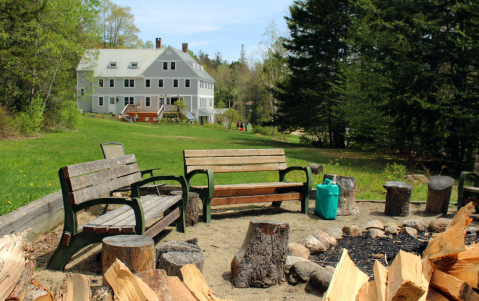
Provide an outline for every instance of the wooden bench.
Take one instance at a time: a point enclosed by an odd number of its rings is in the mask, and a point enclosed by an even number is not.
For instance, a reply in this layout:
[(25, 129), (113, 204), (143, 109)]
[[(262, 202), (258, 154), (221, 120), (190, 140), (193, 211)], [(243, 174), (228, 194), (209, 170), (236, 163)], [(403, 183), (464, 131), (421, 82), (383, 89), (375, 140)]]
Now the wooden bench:
[[(458, 185), (458, 203), (457, 201), (458, 210), (468, 203), (473, 202), (477, 213), (479, 213), (479, 155), (477, 155), (475, 164), (472, 172), (468, 171), (463, 171), (461, 173)], [(467, 175), (474, 180), (474, 186), (464, 187)]]
[[(287, 167), (284, 149), (217, 149), (215, 150), (184, 150), (184, 165), (186, 181), (191, 189), (199, 194), (203, 204), (203, 220), (207, 223), (211, 223), (211, 206), (264, 202), (273, 202), (273, 206), (280, 206), (282, 201), (301, 201), (301, 212), (307, 215), (309, 208), (309, 193), (312, 187), (312, 176), (310, 167)], [(279, 171), (279, 182), (220, 185), (215, 184), (214, 173), (254, 172), (260, 171)], [(288, 173), (295, 170), (304, 171), (306, 175), (306, 182), (287, 182), (285, 178)], [(191, 186), (191, 179), (198, 174), (206, 174), (208, 182), (208, 186)]]
[[(100, 243), (104, 237), (120, 234), (139, 234), (154, 237), (171, 223), (176, 221), (177, 232), (185, 232), (185, 210), (188, 200), (188, 191), (186, 182), (183, 176), (157, 176), (142, 180), (140, 171), (134, 155), (127, 155), (118, 157), (62, 167), (59, 171), (59, 175), (62, 191), (65, 217), (63, 233), (59, 245), (48, 262), (47, 269), (63, 270), (69, 259), (81, 249), (92, 243)], [(167, 181), (167, 180), (179, 182), (182, 188), (183, 194), (168, 196), (150, 195), (140, 196), (140, 187), (155, 181)], [(116, 204), (125, 205), (104, 214), (80, 226), (77, 223), (77, 212), (92, 206), (101, 204)], [(131, 198), (117, 197), (102, 197), (115, 189), (131, 185)], [(170, 213), (157, 221), (145, 231), (145, 226), (163, 215), (168, 208), (174, 209)]]

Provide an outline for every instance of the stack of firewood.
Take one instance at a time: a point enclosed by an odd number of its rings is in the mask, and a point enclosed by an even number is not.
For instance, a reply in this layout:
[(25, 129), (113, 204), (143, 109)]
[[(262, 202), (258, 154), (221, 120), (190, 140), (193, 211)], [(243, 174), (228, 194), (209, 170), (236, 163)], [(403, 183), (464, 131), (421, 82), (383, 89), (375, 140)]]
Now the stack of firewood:
[(123, 301), (144, 301), (142, 300), (154, 301), (233, 301), (218, 298), (213, 295), (202, 275), (198, 268), (193, 264), (186, 265), (181, 268), (181, 279), (175, 276), (168, 276), (164, 270), (150, 270), (142, 272), (133, 275), (128, 268), (121, 261), (117, 259), (107, 271), (104, 276), (108, 283), (113, 289), (115, 296), (115, 300)]
[(479, 301), (479, 295), (473, 290), (479, 287), (479, 244), (474, 244), (470, 246), (465, 246), (464, 238), (465, 228), (473, 221), (469, 217), (473, 209), (472, 202), (459, 211), (445, 232), (434, 234), (423, 254), (423, 258), (414, 254), (400, 251), (388, 269), (376, 260), (374, 267), (374, 280), (370, 282), (368, 276), (357, 268), (348, 255), (347, 250), (343, 250), (341, 259), (337, 266), (331, 283), (322, 301), (445, 301), (449, 300), (460, 301)]

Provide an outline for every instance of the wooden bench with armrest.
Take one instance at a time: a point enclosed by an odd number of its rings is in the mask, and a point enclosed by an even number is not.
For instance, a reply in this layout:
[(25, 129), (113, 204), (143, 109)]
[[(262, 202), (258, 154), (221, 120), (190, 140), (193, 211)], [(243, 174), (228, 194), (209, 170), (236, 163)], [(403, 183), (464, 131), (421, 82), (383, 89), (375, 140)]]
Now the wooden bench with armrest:
[[(104, 237), (120, 234), (139, 234), (154, 237), (174, 221), (178, 232), (185, 232), (185, 210), (188, 200), (188, 190), (186, 182), (183, 176), (157, 176), (142, 180), (140, 171), (134, 155), (123, 156), (61, 167), (59, 173), (64, 205), (64, 229), (59, 245), (48, 262), (47, 269), (63, 270), (69, 259), (81, 249), (93, 243), (100, 243)], [(183, 194), (168, 196), (150, 195), (140, 196), (140, 188), (154, 181), (176, 181), (181, 185)], [(78, 225), (77, 212), (92, 206), (101, 204), (108, 204), (125, 205), (106, 213), (80, 226)], [(101, 196), (124, 186), (131, 186), (131, 198), (115, 197), (101, 197)], [(168, 208), (173, 209), (167, 216), (163, 214)], [(145, 230), (146, 226), (155, 219), (154, 224)], [(160, 220), (156, 221), (160, 216), (164, 216)]]
[[(301, 201), (301, 213), (307, 214), (309, 209), (309, 196), (312, 186), (312, 176), (310, 167), (287, 167), (284, 149), (212, 149), (208, 150), (184, 150), (184, 161), (185, 177), (189, 187), (194, 191), (199, 193), (203, 204), (203, 221), (211, 223), (211, 206), (264, 202), (272, 202), (276, 206), (280, 206), (282, 201)], [(279, 171), (279, 182), (241, 184), (219, 185), (215, 184), (214, 173), (254, 172), (260, 171)], [(286, 182), (286, 176), (289, 172), (297, 170), (305, 172), (305, 182)], [(197, 174), (205, 174), (208, 181), (208, 186), (192, 186), (191, 179)]]
[[(472, 172), (468, 171), (463, 171), (461, 173), (458, 185), (458, 197), (457, 206), (458, 206), (457, 210), (461, 209), (465, 205), (470, 202), (473, 202), (476, 210), (479, 214), (479, 155), (477, 155), (475, 164)], [(474, 186), (465, 187), (465, 182), (467, 177), (474, 179)]]

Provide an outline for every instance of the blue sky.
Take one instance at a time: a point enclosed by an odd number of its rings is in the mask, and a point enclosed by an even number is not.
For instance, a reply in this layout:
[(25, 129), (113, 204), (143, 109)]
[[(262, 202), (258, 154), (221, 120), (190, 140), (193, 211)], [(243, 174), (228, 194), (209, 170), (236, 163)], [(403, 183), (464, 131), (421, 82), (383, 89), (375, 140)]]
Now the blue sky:
[(238, 60), (240, 54), (241, 44), (243, 44), (248, 55), (254, 53), (263, 38), (262, 36), (269, 22), (275, 19), (278, 29), (286, 32), (286, 24), (284, 18), (293, 0), (244, 0), (240, 1), (220, 0), (199, 1), (185, 0), (168, 1), (160, 0), (111, 0), (121, 6), (131, 6), (135, 17), (135, 24), (141, 30), (139, 37), (145, 42), (150, 39), (154, 43), (156, 37), (162, 38), (162, 43), (169, 45), (181, 50), (181, 44), (184, 42), (189, 44), (189, 49), (196, 54), (200, 49), (212, 57), (219, 51), (228, 62)]

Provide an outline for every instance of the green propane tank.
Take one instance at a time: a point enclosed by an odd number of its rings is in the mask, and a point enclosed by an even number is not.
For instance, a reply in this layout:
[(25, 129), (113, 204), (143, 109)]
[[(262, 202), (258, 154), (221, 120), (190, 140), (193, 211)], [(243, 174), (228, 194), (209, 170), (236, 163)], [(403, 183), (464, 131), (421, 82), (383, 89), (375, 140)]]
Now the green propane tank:
[(339, 188), (336, 182), (336, 175), (334, 175), (332, 181), (329, 179), (324, 179), (323, 183), (317, 185), (316, 190), (316, 196), (315, 213), (321, 217), (325, 219), (336, 219), (337, 215), (337, 211), (339, 195)]

